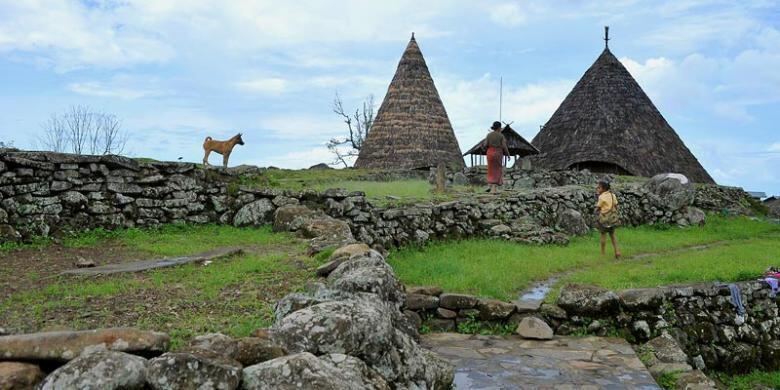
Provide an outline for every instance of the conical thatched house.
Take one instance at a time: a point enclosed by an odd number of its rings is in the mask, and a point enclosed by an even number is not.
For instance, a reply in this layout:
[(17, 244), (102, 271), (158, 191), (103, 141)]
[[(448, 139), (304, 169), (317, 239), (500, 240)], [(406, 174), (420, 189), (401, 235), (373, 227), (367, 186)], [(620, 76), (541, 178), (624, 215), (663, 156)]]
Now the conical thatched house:
[(399, 63), (395, 74), (355, 164), (357, 168), (402, 169), (421, 169), (435, 167), (441, 162), (452, 169), (462, 169), (464, 165), (459, 146), (447, 114), (421, 52), (413, 35)]
[(664, 118), (628, 71), (612, 53), (607, 46), (595, 62), (585, 73), (532, 142), (543, 153), (535, 158), (539, 166), (551, 169), (588, 169), (595, 172), (648, 176), (668, 172), (682, 173), (695, 182), (715, 183), (710, 176)]

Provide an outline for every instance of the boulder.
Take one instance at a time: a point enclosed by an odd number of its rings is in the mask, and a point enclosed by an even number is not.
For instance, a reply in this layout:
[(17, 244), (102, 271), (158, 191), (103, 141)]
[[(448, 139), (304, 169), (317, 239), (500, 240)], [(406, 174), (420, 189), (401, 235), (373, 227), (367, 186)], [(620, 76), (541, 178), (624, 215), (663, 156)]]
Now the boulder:
[(701, 371), (697, 370), (686, 372), (679, 374), (679, 375), (675, 384), (675, 389), (682, 390), (704, 390), (717, 389), (718, 387), (716, 383)]
[(24, 390), (33, 388), (44, 379), (45, 375), (38, 365), (18, 362), (0, 362), (0, 389), (7, 390)]
[(557, 301), (557, 305), (564, 309), (569, 314), (575, 314), (592, 317), (606, 317), (616, 313), (619, 307), (619, 301), (618, 297), (614, 292), (595, 286), (568, 285), (563, 288)]
[(102, 345), (111, 350), (125, 352), (148, 354), (162, 353), (168, 349), (170, 339), (167, 334), (158, 332), (144, 331), (132, 328), (110, 328), (104, 329), (81, 331), (62, 331), (0, 336), (0, 350), (5, 360), (47, 360), (68, 361), (78, 356), (86, 347)]
[(334, 289), (350, 293), (355, 292), (371, 293), (378, 295), (381, 299), (402, 304), (404, 300), (403, 287), (396, 277), (392, 269), (377, 252), (373, 252), (373, 256), (355, 257), (339, 265), (328, 277), (329, 286)]
[(325, 163), (318, 163), (308, 168), (311, 170), (324, 170), (333, 169), (331, 166)]
[(286, 205), (277, 208), (274, 214), (273, 230), (278, 232), (285, 231), (296, 231), (300, 229), (307, 220), (315, 216), (319, 215), (319, 213), (305, 206), (299, 205)]
[(347, 222), (335, 219), (331, 217), (319, 217), (308, 220), (299, 230), (304, 237), (311, 238), (309, 245), (309, 253), (317, 253), (327, 248), (344, 246), (355, 242), (354, 238)]
[(310, 353), (303, 352), (278, 358), (245, 368), (242, 375), (243, 379), (242, 388), (249, 390), (297, 390), (303, 386), (307, 388), (327, 390), (373, 389), (378, 390), (391, 389), (384, 379), (358, 359), (344, 354), (329, 354), (318, 358)]
[(668, 332), (664, 332), (662, 335), (647, 341), (646, 346), (653, 351), (655, 356), (660, 362), (669, 363), (687, 363), (688, 357), (674, 338)]
[(433, 296), (440, 296), (443, 292), (442, 288), (438, 286), (414, 286), (405, 288), (408, 294), (419, 294)]
[(412, 337), (394, 327), (394, 318), (401, 315), (397, 308), (377, 298), (370, 298), (369, 294), (351, 299), (325, 302), (297, 310), (275, 323), (273, 335), (291, 353), (308, 352), (317, 355), (336, 353), (345, 354), (361, 359), (388, 382), (400, 387), (439, 388), (446, 388), (451, 385), (454, 373), (451, 365), (437, 356), (429, 353), (417, 345)]
[(666, 293), (662, 289), (656, 288), (640, 288), (638, 289), (633, 289), (623, 290), (618, 293), (619, 300), (624, 309), (631, 311), (641, 311), (645, 310), (654, 311), (662, 305)]
[(188, 344), (187, 348), (208, 351), (232, 358), (237, 354), (238, 348), (238, 342), (229, 336), (219, 333), (211, 333), (194, 337)]
[(207, 389), (218, 389), (231, 390), (237, 388), (241, 379), (242, 366), (239, 362), (216, 353), (201, 350), (196, 352), (186, 352), (166, 353), (149, 361), (147, 373), (147, 383), (156, 390), (178, 390), (202, 388)]
[(143, 389), (146, 381), (147, 360), (141, 357), (125, 353), (101, 349), (103, 350), (87, 350), (78, 357), (57, 369), (49, 375), (45, 379), (40, 385), (39, 390), (78, 389), (89, 389), (124, 390)]
[(560, 214), (558, 224), (563, 231), (571, 235), (579, 236), (587, 234), (589, 232), (589, 228), (581, 213), (572, 209), (567, 209)]
[(248, 366), (260, 363), (286, 355), (287, 351), (282, 347), (278, 345), (271, 340), (266, 338), (249, 337), (237, 339), (237, 350), (233, 358), (244, 366)]
[(474, 308), (478, 302), (478, 298), (471, 295), (450, 293), (444, 293), (439, 296), (439, 306), (449, 309), (453, 310), (466, 309)]
[(544, 300), (538, 299), (526, 299), (524, 300), (517, 300), (512, 302), (515, 306), (515, 311), (520, 314), (537, 312), (540, 308)]
[(439, 304), (439, 298), (435, 296), (427, 295), (417, 294), (411, 293), (413, 294), (406, 294), (406, 308), (410, 310), (425, 310), (434, 309), (438, 308)]
[(522, 319), (515, 332), (515, 333), (524, 338), (530, 339), (549, 340), (553, 338), (553, 331), (547, 323), (536, 317), (530, 316)]
[(644, 187), (653, 203), (665, 210), (679, 210), (685, 207), (692, 205), (695, 197), (695, 188), (692, 182), (685, 176), (678, 173), (665, 173), (654, 176), (645, 183)]
[(640, 320), (634, 322), (632, 326), (632, 331), (635, 337), (639, 340), (647, 340), (651, 335), (651, 330), (649, 324), (644, 320)]
[(511, 315), (515, 310), (515, 305), (513, 304), (494, 299), (480, 299), (477, 304), (476, 307), (482, 320), (498, 320), (505, 319)]
[(439, 318), (446, 319), (454, 319), (457, 317), (458, 313), (454, 311), (447, 309), (441, 308), (437, 308), (436, 310), (436, 314)]
[(706, 222), (706, 214), (701, 209), (694, 207), (688, 207), (685, 216), (685, 218), (688, 224), (694, 226), (703, 226)]
[(342, 263), (355, 255), (367, 255), (371, 250), (369, 246), (363, 243), (357, 243), (353, 244), (349, 244), (336, 249), (331, 255), (328, 262), (318, 267), (316, 271), (317, 275), (322, 277), (326, 277)]
[(233, 221), (233, 225), (237, 227), (252, 226), (261, 226), (272, 222), (274, 207), (270, 200), (264, 198), (250, 203), (242, 207), (235, 215)]

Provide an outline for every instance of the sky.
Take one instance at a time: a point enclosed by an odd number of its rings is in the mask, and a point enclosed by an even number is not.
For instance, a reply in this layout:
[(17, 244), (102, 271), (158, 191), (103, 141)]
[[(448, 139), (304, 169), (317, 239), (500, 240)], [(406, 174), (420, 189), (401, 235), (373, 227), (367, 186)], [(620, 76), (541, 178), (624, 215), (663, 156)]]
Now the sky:
[(371, 94), (379, 106), (410, 36), (414, 31), (463, 151), (481, 139), (499, 114), (499, 79), (503, 79), (502, 119), (530, 140), (548, 119), (580, 77), (603, 50), (603, 26), (610, 25), (610, 49), (622, 61), (694, 154), (718, 183), (780, 195), (780, 2), (679, 0), (661, 1), (436, 1), (336, 1), (72, 0), (0, 0), (0, 140), (23, 149), (40, 149), (44, 121), (76, 104), (117, 115), (129, 137), (126, 154), (163, 160), (201, 161), (203, 138), (225, 139), (241, 131), (246, 145), (235, 147), (230, 163), (299, 168), (334, 160), (324, 145), (332, 137), (345, 135), (345, 125), (331, 109), (336, 92), (348, 108), (357, 108)]

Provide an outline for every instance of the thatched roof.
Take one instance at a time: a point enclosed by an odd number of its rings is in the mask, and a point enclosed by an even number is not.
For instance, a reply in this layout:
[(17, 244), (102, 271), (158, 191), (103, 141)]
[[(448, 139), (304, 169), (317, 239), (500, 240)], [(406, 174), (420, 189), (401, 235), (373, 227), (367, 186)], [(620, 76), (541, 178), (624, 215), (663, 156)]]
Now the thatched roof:
[[(508, 124), (501, 130), (506, 140), (510, 155), (515, 156), (526, 157), (524, 156), (539, 154), (539, 150), (513, 129)], [(487, 148), (484, 144), (484, 139), (467, 151), (464, 155), (487, 155)]]
[(542, 153), (534, 159), (540, 167), (551, 169), (586, 168), (597, 171), (603, 169), (640, 176), (652, 176), (659, 173), (675, 172), (684, 174), (695, 182), (715, 183), (710, 176), (664, 118), (632, 76), (609, 49), (605, 49), (596, 61), (585, 73), (532, 142)]
[(459, 146), (447, 114), (414, 36), (413, 35), (401, 58), (394, 76), (368, 135), (359, 154), (355, 168), (410, 169), (430, 168), (442, 163), (454, 169), (462, 169), (464, 165)]

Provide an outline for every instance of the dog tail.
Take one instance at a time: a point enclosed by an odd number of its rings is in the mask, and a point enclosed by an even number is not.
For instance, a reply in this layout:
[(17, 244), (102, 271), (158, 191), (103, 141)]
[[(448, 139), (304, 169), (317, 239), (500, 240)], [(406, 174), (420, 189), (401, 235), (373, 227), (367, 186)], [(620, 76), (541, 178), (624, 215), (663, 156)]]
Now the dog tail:
[(206, 137), (204, 142), (213, 140), (212, 137), (208, 136)]

